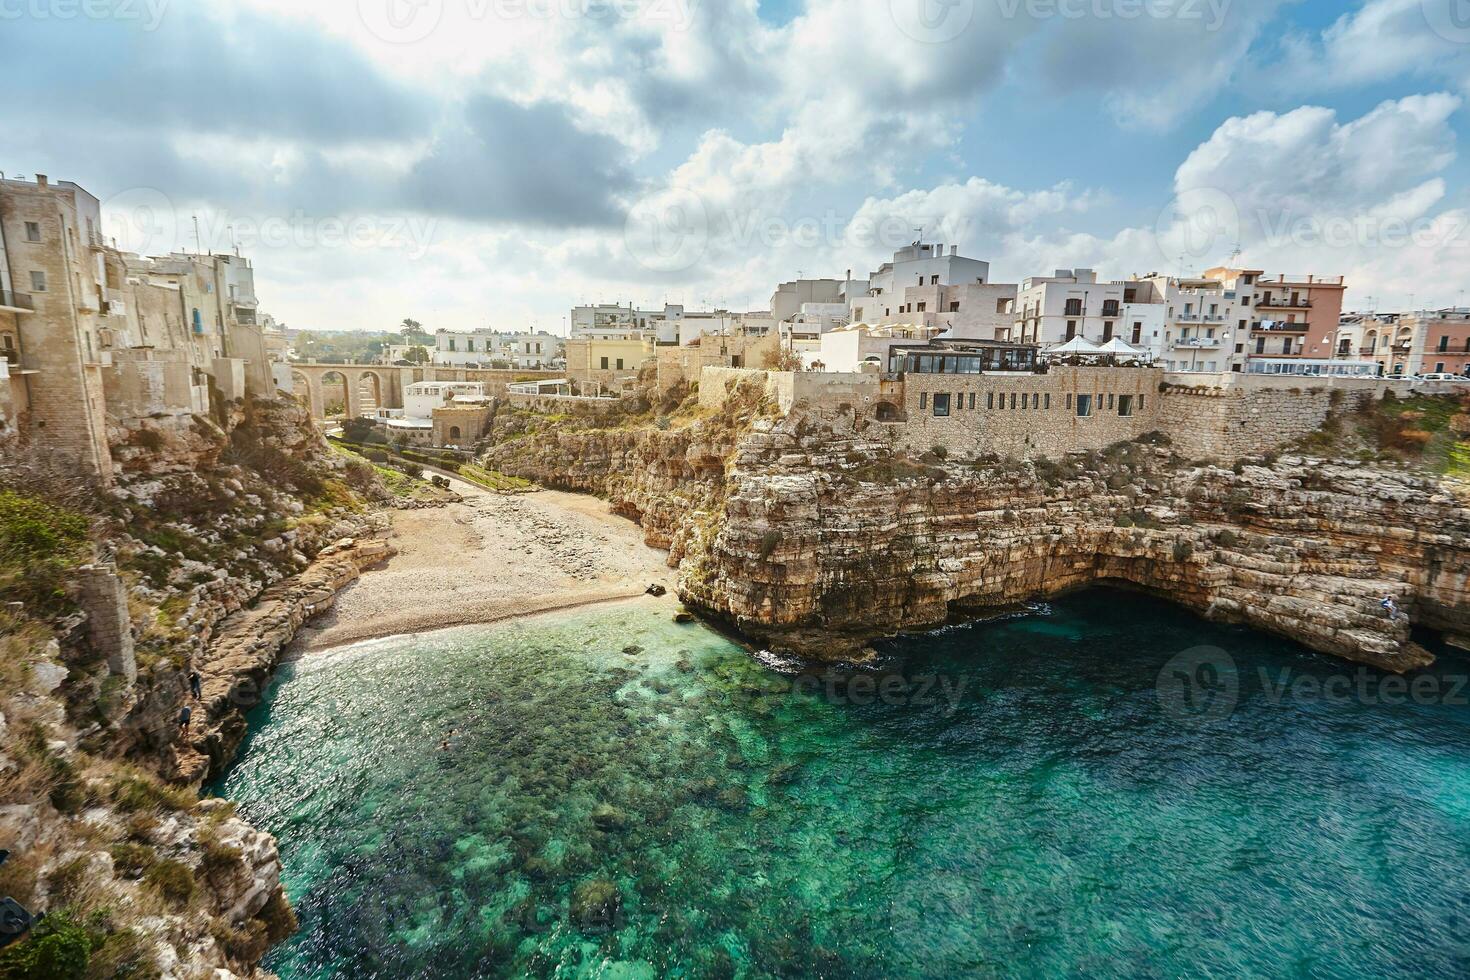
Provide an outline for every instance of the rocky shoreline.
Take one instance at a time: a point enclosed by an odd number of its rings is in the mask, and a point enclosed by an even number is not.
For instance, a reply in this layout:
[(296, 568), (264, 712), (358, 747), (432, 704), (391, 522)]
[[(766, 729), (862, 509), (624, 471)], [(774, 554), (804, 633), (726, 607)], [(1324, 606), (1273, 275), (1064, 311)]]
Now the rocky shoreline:
[(849, 413), (823, 415), (798, 408), (781, 419), (747, 401), (733, 427), (728, 419), (698, 421), (676, 432), (647, 428), (547, 434), (496, 446), (487, 459), (505, 473), (600, 494), (642, 524), (649, 543), (668, 543), (683, 601), (773, 648), (815, 660), (853, 660), (873, 640), (1098, 583), (1122, 583), (1180, 603), (1211, 619), (1242, 623), (1294, 639), (1318, 651), (1400, 673), (1433, 660), (1409, 635), (1415, 623), (1452, 635), (1470, 632), (1470, 514), (1461, 489), (1406, 469), (1291, 455), (1248, 458), (1233, 464), (1181, 459), (1157, 436), (1059, 460), (911, 458), (895, 451), (879, 429)]

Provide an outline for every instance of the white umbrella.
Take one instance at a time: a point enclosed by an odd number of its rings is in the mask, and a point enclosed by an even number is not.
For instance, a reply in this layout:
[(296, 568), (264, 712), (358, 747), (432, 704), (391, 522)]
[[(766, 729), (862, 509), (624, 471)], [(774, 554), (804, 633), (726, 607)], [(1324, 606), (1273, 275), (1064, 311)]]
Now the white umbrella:
[(1121, 338), (1115, 337), (1099, 348), (1100, 353), (1107, 353), (1130, 357), (1139, 357), (1146, 356), (1146, 351), (1121, 340)]
[(1097, 354), (1102, 352), (1101, 348), (1081, 336), (1077, 336), (1064, 343), (1047, 348), (1044, 353), (1050, 355), (1085, 354)]

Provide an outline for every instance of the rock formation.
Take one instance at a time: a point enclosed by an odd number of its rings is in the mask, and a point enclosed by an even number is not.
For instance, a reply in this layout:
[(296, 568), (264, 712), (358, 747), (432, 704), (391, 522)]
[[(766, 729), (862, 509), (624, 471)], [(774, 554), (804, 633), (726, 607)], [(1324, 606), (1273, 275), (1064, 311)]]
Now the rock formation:
[[(0, 576), (10, 600), (0, 610), (0, 843), (14, 855), (0, 870), (0, 891), (48, 917), (29, 940), (0, 953), (0, 974), (39, 968), (25, 957), (55, 955), (89, 965), (90, 975), (253, 977), (267, 949), (295, 929), (274, 839), (239, 820), (225, 801), (198, 800), (198, 785), (228, 761), (244, 733), (242, 691), (264, 687), (281, 649), (306, 617), (332, 602), (336, 590), (387, 553), (387, 545), (362, 539), (384, 520), (366, 510), (365, 499), (387, 497), (370, 469), (330, 450), (300, 407), (286, 401), (226, 405), (220, 419), (182, 421), (166, 432), (150, 426), (116, 434), (128, 444), (114, 447), (123, 471), (115, 487), (105, 493), (33, 456), (0, 470)], [(188, 677), (197, 670), (204, 680), (203, 699), (193, 700)], [(178, 723), (184, 705), (195, 715), (187, 736)]]
[[(928, 627), (1099, 582), (1124, 583), (1181, 603), (1210, 618), (1243, 623), (1286, 636), (1323, 652), (1398, 672), (1425, 664), (1431, 656), (1409, 640), (1410, 620), (1453, 633), (1470, 632), (1470, 514), (1449, 484), (1400, 468), (1290, 456), (1259, 458), (1231, 467), (1185, 461), (1155, 437), (1054, 461), (912, 459), (894, 451), (881, 430), (847, 413), (821, 414), (800, 408), (777, 419), (749, 401), (729, 416), (706, 417), (670, 431), (648, 426), (535, 437), (492, 449), (490, 462), (501, 471), (606, 496), (616, 509), (642, 522), (649, 543), (670, 548), (683, 600), (759, 641), (810, 657), (848, 659), (877, 637)], [(1392, 617), (1381, 602), (1391, 596), (1402, 615)]]

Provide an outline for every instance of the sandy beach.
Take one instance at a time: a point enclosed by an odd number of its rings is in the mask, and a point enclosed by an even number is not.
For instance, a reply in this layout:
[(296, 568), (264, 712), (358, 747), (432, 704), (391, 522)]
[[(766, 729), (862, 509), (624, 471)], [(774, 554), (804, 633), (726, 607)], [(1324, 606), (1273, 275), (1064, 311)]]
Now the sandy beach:
[(441, 508), (396, 512), (389, 538), (399, 553), (380, 568), (371, 569), (341, 593), (334, 608), (303, 628), (294, 645), (298, 652), (323, 649), (386, 636), (489, 622), (641, 596), (652, 583), (673, 584), (665, 553), (644, 544), (640, 527), (611, 513), (605, 501), (589, 496), (550, 491), (516, 495), (495, 494), (455, 480), (452, 487), (464, 499)]

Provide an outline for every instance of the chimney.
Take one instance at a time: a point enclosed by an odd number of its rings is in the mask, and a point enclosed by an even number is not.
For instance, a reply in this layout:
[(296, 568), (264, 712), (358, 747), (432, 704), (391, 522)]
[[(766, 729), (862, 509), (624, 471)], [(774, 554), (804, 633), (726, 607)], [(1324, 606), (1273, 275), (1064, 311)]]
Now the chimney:
[(35, 175), (37, 183), (40, 188), (44, 188), (48, 187), (48, 176), (43, 174), (37, 174)]
[(958, 245), (951, 245), (951, 256), (957, 256), (958, 250)]

